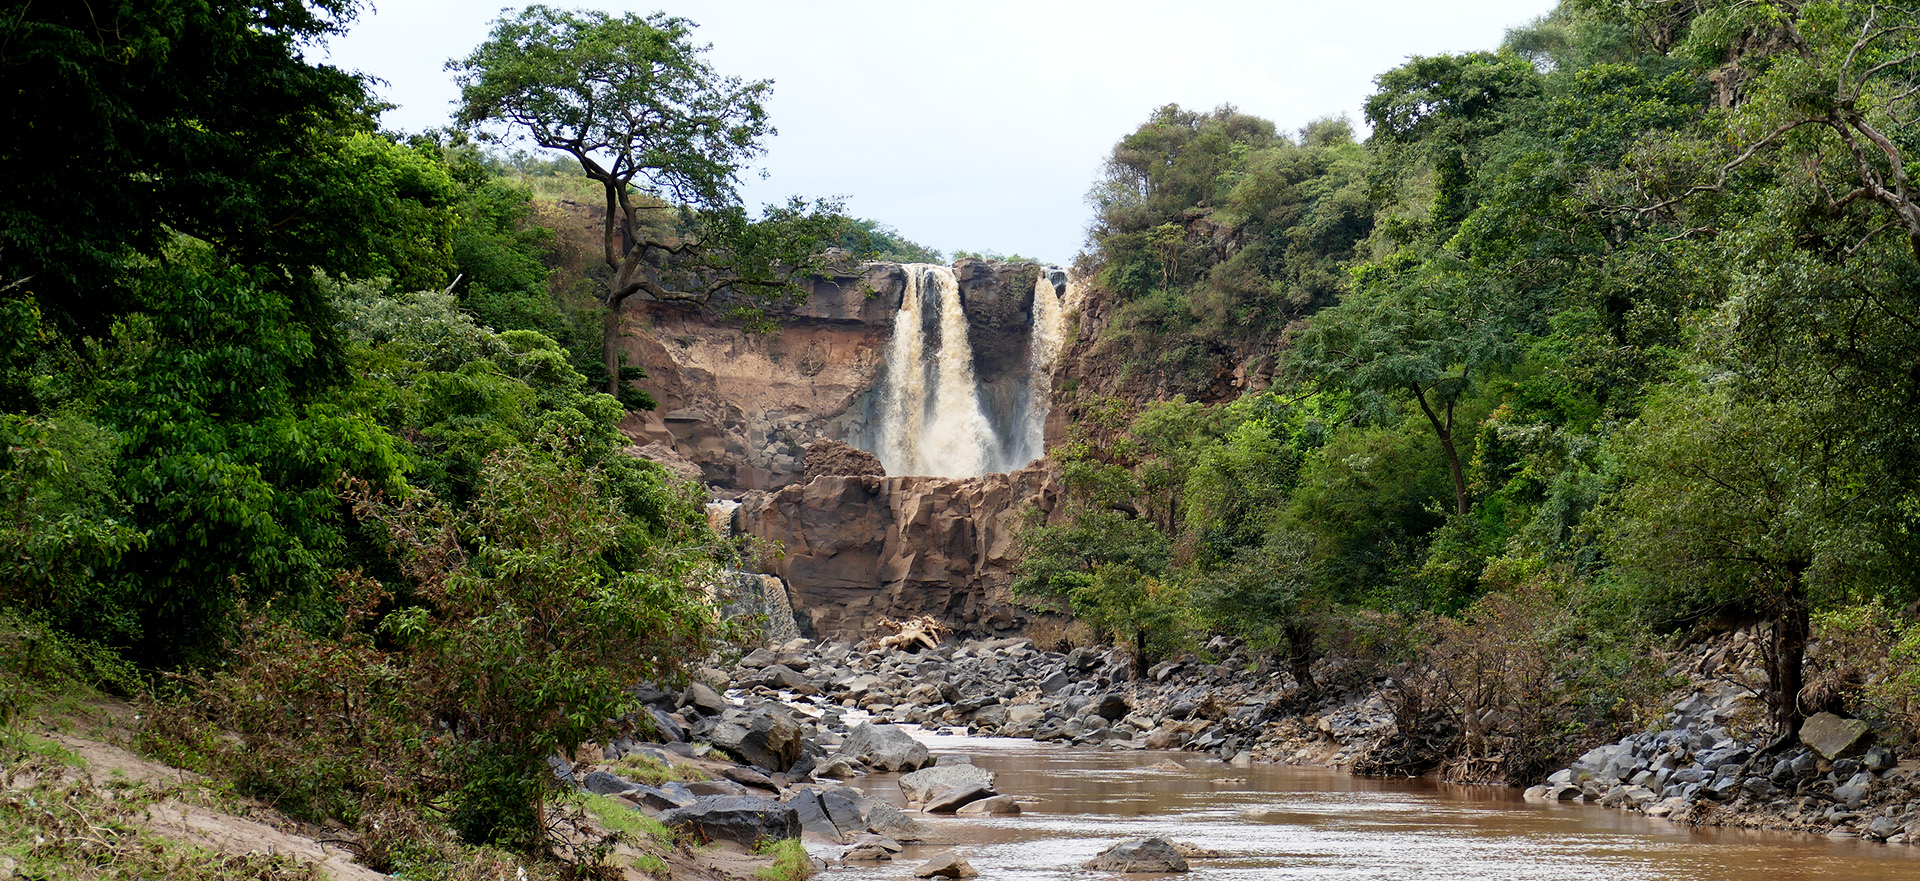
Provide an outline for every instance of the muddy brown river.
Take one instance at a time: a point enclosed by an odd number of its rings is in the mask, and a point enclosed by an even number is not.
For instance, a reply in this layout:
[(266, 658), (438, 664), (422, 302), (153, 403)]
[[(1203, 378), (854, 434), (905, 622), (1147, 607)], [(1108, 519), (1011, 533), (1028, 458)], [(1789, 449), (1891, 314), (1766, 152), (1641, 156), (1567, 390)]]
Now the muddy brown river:
[[(1016, 740), (921, 734), (935, 754), (959, 753), (996, 772), (999, 792), (1039, 799), (1015, 817), (945, 817), (915, 814), (946, 843), (911, 846), (894, 861), (830, 868), (821, 878), (839, 881), (912, 878), (913, 869), (932, 853), (954, 848), (980, 872), (981, 881), (1032, 881), (1092, 877), (1078, 865), (1118, 839), (1154, 835), (1191, 842), (1221, 853), (1219, 858), (1192, 860), (1192, 881), (1292, 879), (1419, 879), (1741, 881), (1748, 879), (1920, 880), (1920, 848), (1790, 833), (1694, 828), (1586, 804), (1527, 804), (1516, 789), (1451, 786), (1424, 781), (1359, 778), (1328, 770), (1258, 764), (1239, 768), (1193, 753), (1086, 750)], [(881, 774), (852, 781), (855, 787), (900, 805), (896, 774)], [(818, 856), (837, 857), (838, 846), (809, 845)], [(1187, 770), (1153, 768), (1171, 760)]]

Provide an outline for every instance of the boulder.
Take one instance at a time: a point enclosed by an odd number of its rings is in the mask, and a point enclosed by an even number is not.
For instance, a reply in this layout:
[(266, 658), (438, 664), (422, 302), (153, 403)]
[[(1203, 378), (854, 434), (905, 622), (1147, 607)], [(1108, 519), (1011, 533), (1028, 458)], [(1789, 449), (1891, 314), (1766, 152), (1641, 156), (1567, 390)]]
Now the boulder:
[(980, 815), (1008, 815), (1021, 813), (1021, 807), (1012, 795), (994, 795), (959, 806), (956, 814), (969, 816)]
[(844, 833), (830, 817), (819, 792), (811, 790), (804, 790), (792, 794), (785, 802), (789, 806), (795, 810), (797, 818), (804, 832), (835, 842), (843, 842)]
[(856, 846), (870, 846), (879, 848), (893, 854), (903, 853), (904, 848), (901, 843), (885, 836), (871, 833), (857, 833), (849, 837), (849, 844)]
[(661, 787), (641, 786), (620, 794), (642, 806), (657, 811), (664, 811), (693, 805), (698, 798), (678, 783), (670, 783)]
[(824, 763), (813, 772), (816, 778), (846, 779), (858, 776), (862, 773), (856, 763), (843, 757), (835, 757)]
[(928, 797), (923, 806), (923, 810), (928, 813), (951, 813), (968, 804), (986, 798), (995, 794), (991, 787), (977, 782), (939, 790)]
[(754, 681), (777, 689), (801, 690), (812, 685), (805, 675), (783, 664), (776, 663), (764, 669), (759, 676)]
[(898, 809), (884, 802), (870, 801), (863, 812), (867, 831), (886, 836), (904, 842), (925, 840), (930, 834), (926, 826), (903, 813)]
[(1099, 696), (1093, 708), (1093, 712), (1110, 722), (1121, 720), (1129, 714), (1131, 707), (1125, 696), (1116, 692), (1110, 692)]
[(1184, 873), (1190, 871), (1189, 865), (1176, 847), (1163, 837), (1125, 840), (1110, 846), (1092, 859), (1082, 864), (1083, 868), (1118, 873), (1148, 873), (1157, 874)]
[(746, 786), (727, 779), (696, 781), (684, 784), (684, 788), (694, 796), (741, 795), (748, 795), (752, 794)]
[(580, 782), (582, 787), (590, 792), (603, 795), (622, 795), (640, 788), (640, 784), (630, 781), (608, 772), (596, 770), (587, 774)]
[(990, 796), (996, 778), (992, 771), (969, 764), (948, 764), (926, 768), (904, 775), (899, 779), (898, 784), (903, 794), (909, 802), (924, 802), (941, 790), (979, 785), (987, 789)]
[(1006, 711), (1006, 725), (1014, 727), (1022, 727), (1036, 725), (1046, 718), (1047, 712), (1039, 705), (1024, 704), (1008, 707)]
[(685, 704), (697, 710), (702, 716), (718, 716), (728, 708), (726, 700), (719, 692), (704, 682), (694, 681), (689, 684), (684, 695)]
[(885, 802), (870, 798), (842, 787), (834, 787), (820, 791), (820, 801), (828, 817), (843, 834), (854, 835), (869, 832), (900, 841), (917, 841), (925, 839), (929, 833), (926, 827)]
[(978, 875), (977, 871), (954, 851), (945, 851), (938, 853), (915, 869), (914, 875), (918, 878), (948, 878), (952, 879), (973, 877)]
[(670, 828), (687, 831), (702, 842), (729, 841), (751, 848), (767, 841), (799, 838), (802, 828), (795, 808), (770, 799), (748, 796), (710, 796), (698, 799), (693, 805), (666, 811), (657, 819)]
[(1830, 761), (1864, 753), (1871, 744), (1872, 733), (1867, 723), (1857, 719), (1845, 719), (1830, 713), (1821, 712), (1810, 717), (1802, 724), (1799, 734), (1800, 741)]
[(1866, 771), (1860, 771), (1852, 776), (1844, 783), (1834, 788), (1834, 798), (1851, 810), (1857, 810), (1862, 806), (1869, 794), (1874, 782), (1873, 773)]
[(803, 460), (803, 482), (809, 482), (818, 477), (831, 475), (885, 477), (886, 473), (881, 461), (872, 454), (836, 440), (824, 439), (815, 441), (807, 446)]
[(765, 774), (750, 766), (736, 766), (725, 767), (721, 773), (724, 778), (748, 787), (778, 792), (779, 786)]
[(707, 736), (709, 742), (740, 760), (774, 771), (788, 770), (799, 759), (803, 749), (802, 729), (788, 712), (774, 707), (761, 707), (750, 711), (733, 710), (723, 715)]
[(836, 755), (858, 761), (871, 768), (888, 771), (912, 771), (926, 766), (930, 760), (928, 749), (904, 730), (894, 725), (865, 723), (849, 733)]
[(818, 796), (824, 810), (836, 827), (844, 833), (865, 833), (867, 829), (866, 813), (863, 803), (869, 800), (857, 792), (841, 787), (832, 787), (819, 792)]
[(893, 854), (887, 850), (874, 844), (859, 844), (848, 848), (840, 855), (840, 860), (844, 862), (873, 861), (889, 861), (893, 859)]

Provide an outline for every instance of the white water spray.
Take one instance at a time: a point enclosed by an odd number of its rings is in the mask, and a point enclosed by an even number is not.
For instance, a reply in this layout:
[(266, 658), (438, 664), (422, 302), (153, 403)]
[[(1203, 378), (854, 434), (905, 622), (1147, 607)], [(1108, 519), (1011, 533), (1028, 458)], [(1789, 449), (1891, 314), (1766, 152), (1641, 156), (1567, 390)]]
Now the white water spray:
[[(879, 458), (890, 475), (974, 476), (986, 472), (991, 452), (997, 445), (989, 422), (981, 406), (974, 374), (967, 319), (961, 303), (958, 282), (950, 268), (927, 264), (906, 264), (907, 283), (887, 354), (888, 376), (882, 407)], [(923, 310), (929, 297), (937, 299), (940, 326), (938, 349), (930, 358), (924, 341)]]
[(1051, 401), (1051, 371), (1060, 351), (1064, 337), (1063, 304), (1052, 280), (1052, 271), (1043, 269), (1036, 280), (1029, 340), (1028, 365), (1029, 373), (1028, 396), (1021, 433), (1014, 448), (1014, 455), (1009, 467), (1020, 467), (1044, 455), (1044, 432)]
[[(968, 319), (963, 308), (958, 281), (951, 268), (928, 264), (905, 264), (906, 285), (886, 353), (886, 380), (879, 399), (874, 451), (889, 474), (965, 477), (1020, 467), (1044, 454), (1044, 434), (1051, 393), (1050, 372), (1063, 344), (1065, 309), (1052, 280), (1056, 270), (1043, 270), (1035, 285), (1028, 350), (1028, 383), (1022, 408), (1006, 416), (1019, 422), (996, 431), (983, 402), (974, 367)], [(937, 309), (937, 341), (929, 342), (928, 309)]]

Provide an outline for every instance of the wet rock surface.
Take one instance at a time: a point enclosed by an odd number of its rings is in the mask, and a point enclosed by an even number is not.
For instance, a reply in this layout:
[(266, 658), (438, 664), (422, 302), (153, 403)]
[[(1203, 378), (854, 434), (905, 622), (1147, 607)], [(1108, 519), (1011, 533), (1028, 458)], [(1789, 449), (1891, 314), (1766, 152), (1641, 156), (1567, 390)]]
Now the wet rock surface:
[(1114, 844), (1083, 864), (1083, 868), (1127, 874), (1136, 873), (1165, 874), (1190, 872), (1190, 868), (1186, 860), (1174, 844), (1163, 838), (1151, 837), (1142, 839), (1131, 839)]

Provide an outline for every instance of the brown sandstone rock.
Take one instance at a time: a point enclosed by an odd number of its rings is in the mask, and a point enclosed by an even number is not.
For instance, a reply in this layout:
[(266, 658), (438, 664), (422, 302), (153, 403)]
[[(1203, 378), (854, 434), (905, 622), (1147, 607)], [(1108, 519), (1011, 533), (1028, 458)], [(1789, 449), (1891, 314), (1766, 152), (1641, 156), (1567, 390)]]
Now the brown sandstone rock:
[[(699, 467), (703, 481), (728, 490), (772, 490), (804, 479), (804, 447), (818, 438), (851, 439), (869, 436), (876, 386), (906, 281), (901, 264), (875, 263), (845, 269), (845, 274), (812, 280), (805, 300), (767, 306), (767, 315), (781, 328), (774, 334), (755, 333), (715, 318), (731, 304), (723, 301), (705, 309), (672, 303), (634, 302), (623, 316), (622, 355), (648, 375), (637, 384), (657, 399), (657, 410), (631, 412), (620, 428), (639, 445), (664, 443)], [(1008, 419), (1024, 397), (1032, 291), (1038, 266), (962, 259), (954, 268), (969, 318), (969, 336), (980, 393), (992, 414)]]
[(1050, 510), (1059, 493), (1054, 473), (1041, 464), (1017, 471), (974, 478), (825, 476), (770, 493), (749, 493), (743, 498), (737, 521), (743, 531), (784, 546), (784, 556), (766, 561), (768, 571), (785, 579), (793, 594), (796, 611), (819, 636), (873, 636), (879, 620), (929, 615), (965, 631), (1013, 630), (1029, 615), (1006, 604), (1003, 589), (1011, 583), (1016, 534), (1024, 511), (1034, 504)]
[(872, 454), (836, 440), (822, 439), (807, 446), (804, 461), (804, 481), (810, 481), (818, 477), (831, 475), (885, 477), (886, 473), (879, 459)]

